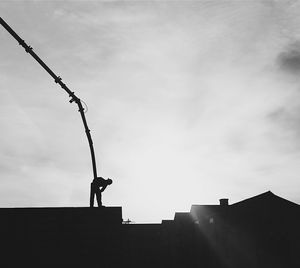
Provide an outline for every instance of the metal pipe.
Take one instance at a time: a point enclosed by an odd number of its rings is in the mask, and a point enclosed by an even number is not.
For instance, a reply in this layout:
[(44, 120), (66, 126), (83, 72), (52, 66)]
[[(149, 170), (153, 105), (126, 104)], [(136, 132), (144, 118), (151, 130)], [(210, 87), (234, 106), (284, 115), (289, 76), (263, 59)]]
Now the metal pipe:
[(25, 50), (28, 53), (37, 61), (50, 76), (54, 79), (55, 83), (58, 83), (61, 87), (63, 89), (68, 93), (71, 100), (68, 102), (72, 103), (74, 100), (78, 106), (81, 117), (85, 130), (86, 135), (87, 137), (91, 155), (93, 172), (94, 179), (97, 178), (97, 172), (95, 155), (92, 138), (90, 132), (84, 112), (84, 109), (80, 100), (62, 81), (61, 77), (57, 76), (39, 57), (35, 52), (34, 52), (32, 47), (26, 44), (26, 42), (22, 39), (20, 37), (0, 16), (0, 23), (18, 42)]

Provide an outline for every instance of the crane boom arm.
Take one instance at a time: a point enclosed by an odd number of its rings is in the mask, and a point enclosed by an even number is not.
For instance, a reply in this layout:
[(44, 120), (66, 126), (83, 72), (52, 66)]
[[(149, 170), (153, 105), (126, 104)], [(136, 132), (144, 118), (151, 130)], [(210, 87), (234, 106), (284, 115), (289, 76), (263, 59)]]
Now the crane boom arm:
[(28, 53), (37, 61), (50, 76), (54, 79), (55, 83), (58, 83), (61, 87), (63, 89), (69, 94), (70, 99), (69, 103), (75, 102), (78, 106), (79, 110), (85, 130), (86, 135), (87, 137), (90, 149), (91, 157), (92, 161), (93, 175), (95, 179), (97, 177), (97, 173), (96, 162), (93, 144), (92, 138), (90, 132), (84, 112), (84, 109), (82, 105), (81, 101), (62, 81), (61, 77), (57, 76), (39, 57), (33, 50), (32, 46), (27, 45), (23, 39), (21, 39), (19, 35), (0, 17), (0, 23), (17, 41), (25, 50)]

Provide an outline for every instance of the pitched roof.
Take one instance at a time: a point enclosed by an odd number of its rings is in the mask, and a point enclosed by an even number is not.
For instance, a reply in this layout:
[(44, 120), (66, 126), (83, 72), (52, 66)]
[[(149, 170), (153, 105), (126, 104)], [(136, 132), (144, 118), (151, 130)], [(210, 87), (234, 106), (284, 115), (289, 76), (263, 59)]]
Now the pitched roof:
[(256, 204), (261, 203), (259, 204), (266, 203), (271, 204), (275, 204), (281, 203), (287, 205), (295, 206), (299, 206), (299, 205), (295, 203), (285, 199), (281, 197), (276, 195), (270, 191), (267, 191), (263, 193), (243, 200), (235, 203), (231, 205), (231, 206), (235, 207), (240, 206)]

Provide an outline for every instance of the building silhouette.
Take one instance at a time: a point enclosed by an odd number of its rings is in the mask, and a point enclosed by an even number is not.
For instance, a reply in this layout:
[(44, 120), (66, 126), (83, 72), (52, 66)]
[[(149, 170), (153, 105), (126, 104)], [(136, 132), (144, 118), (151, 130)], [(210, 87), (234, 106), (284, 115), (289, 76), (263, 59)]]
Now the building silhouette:
[(0, 208), (1, 262), (9, 264), (3, 267), (72, 267), (201, 267), (209, 268), (230, 267), (300, 267), (300, 260), (298, 256), (300, 251), (300, 215), (299, 205), (279, 197), (269, 191), (229, 206), (227, 199), (220, 199), (220, 205), (192, 205), (190, 212), (176, 212), (173, 220), (164, 220), (159, 224), (122, 224), (122, 207), (90, 208)]

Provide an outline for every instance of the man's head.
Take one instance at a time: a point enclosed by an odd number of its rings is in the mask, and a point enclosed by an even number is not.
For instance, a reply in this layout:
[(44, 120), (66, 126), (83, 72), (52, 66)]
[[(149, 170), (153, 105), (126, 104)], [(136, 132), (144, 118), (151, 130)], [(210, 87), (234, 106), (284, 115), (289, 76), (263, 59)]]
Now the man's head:
[(111, 185), (113, 181), (110, 179), (108, 179), (106, 180), (108, 185)]

